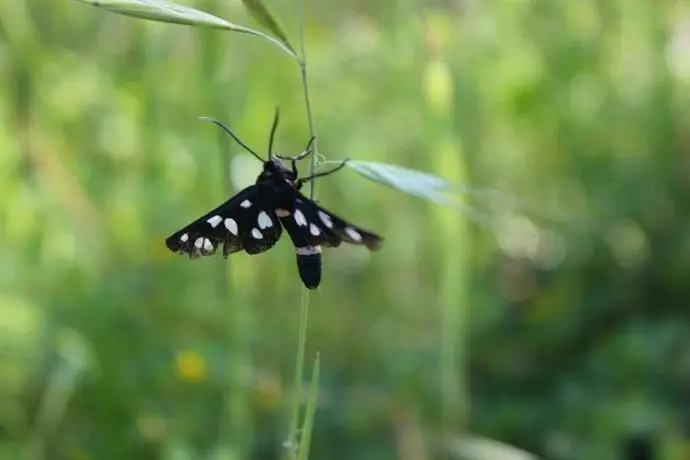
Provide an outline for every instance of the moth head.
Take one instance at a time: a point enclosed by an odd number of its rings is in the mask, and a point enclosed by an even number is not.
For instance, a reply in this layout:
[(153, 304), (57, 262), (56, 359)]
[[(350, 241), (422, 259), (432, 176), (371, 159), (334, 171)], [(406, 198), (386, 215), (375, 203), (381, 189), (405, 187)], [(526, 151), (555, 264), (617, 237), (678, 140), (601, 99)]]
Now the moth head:
[(295, 172), (288, 168), (284, 162), (276, 156), (274, 156), (269, 160), (264, 163), (263, 170), (261, 174), (261, 178), (267, 179), (271, 178), (282, 177), (294, 182), (297, 178)]

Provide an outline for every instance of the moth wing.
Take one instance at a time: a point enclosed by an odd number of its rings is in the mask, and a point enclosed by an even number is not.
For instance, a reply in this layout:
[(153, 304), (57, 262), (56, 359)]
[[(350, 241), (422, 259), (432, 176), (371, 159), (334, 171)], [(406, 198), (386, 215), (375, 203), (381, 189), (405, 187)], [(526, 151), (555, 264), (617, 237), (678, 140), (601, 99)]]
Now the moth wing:
[(383, 238), (378, 235), (354, 225), (317, 204), (297, 191), (296, 199), (293, 212), (289, 215), (279, 217), (296, 248), (302, 248), (312, 246), (336, 247), (343, 243), (366, 246), (369, 250), (374, 251), (378, 250), (382, 244)]
[(222, 244), (224, 257), (236, 252), (243, 250), (250, 254), (257, 254), (272, 248), (281, 237), (282, 229), (278, 218), (273, 210), (262, 209), (259, 205), (256, 186), (252, 185), (244, 189), (227, 201), (166, 238), (166, 245), (171, 251), (186, 254), (193, 258), (213, 255)]

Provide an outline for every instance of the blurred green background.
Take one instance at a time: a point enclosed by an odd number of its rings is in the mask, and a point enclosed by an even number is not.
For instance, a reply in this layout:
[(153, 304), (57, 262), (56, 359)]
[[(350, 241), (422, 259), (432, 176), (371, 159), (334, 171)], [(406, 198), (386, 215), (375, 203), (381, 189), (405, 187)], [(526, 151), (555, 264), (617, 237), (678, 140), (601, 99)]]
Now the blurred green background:
[[(690, 458), (690, 339), (687, 309), (690, 292), (690, 224), (688, 104), (690, 90), (690, 5), (674, 0), (307, 1), (305, 20), (311, 91), (320, 153), (327, 159), (377, 160), (431, 173), (466, 185), (465, 212), (442, 207), (373, 183), (348, 169), (317, 183), (320, 204), (387, 238), (380, 253), (350, 246), (325, 251), (323, 284), (311, 297), (305, 377), (309, 377), (315, 352), (321, 352), (321, 381), (311, 454), (312, 459), (519, 459), (497, 441), (552, 459), (631, 459), (650, 442), (664, 459)], [(192, 261), (167, 252), (163, 239), (253, 181), (260, 165), (199, 115), (213, 116), (230, 125), (247, 144), (264, 153), (274, 106), (282, 107), (277, 146), (284, 154), (301, 151), (309, 136), (298, 66), (283, 52), (257, 37), (135, 20), (69, 0), (0, 2), (0, 459), (271, 459), (280, 457), (287, 431), (302, 290), (288, 238), (260, 257), (243, 254)], [(186, 2), (239, 24), (257, 27), (238, 1)], [(299, 29), (293, 2), (287, 0), (268, 1), (296, 43)]]

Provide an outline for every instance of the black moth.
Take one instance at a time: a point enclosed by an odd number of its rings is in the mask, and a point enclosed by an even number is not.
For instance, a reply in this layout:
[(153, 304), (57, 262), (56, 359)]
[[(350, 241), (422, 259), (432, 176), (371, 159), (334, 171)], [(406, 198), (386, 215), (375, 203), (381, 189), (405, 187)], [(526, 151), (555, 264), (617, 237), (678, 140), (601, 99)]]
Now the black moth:
[[(315, 289), (321, 282), (321, 246), (336, 247), (343, 243), (362, 245), (373, 251), (379, 249), (383, 239), (379, 236), (355, 226), (321, 207), (300, 192), (301, 187), (314, 178), (326, 176), (342, 168), (347, 160), (330, 171), (316, 173), (307, 177), (299, 178), (295, 162), (310, 154), (314, 137), (310, 140), (304, 152), (292, 157), (272, 153), (273, 141), (279, 118), (277, 109), (269, 137), (268, 160), (264, 161), (260, 156), (247, 146), (228, 128), (217, 120), (206, 118), (224, 129), (239, 144), (263, 163), (263, 169), (254, 184), (247, 187), (224, 203), (175, 233), (166, 239), (166, 245), (171, 251), (186, 254), (191, 258), (213, 255), (222, 244), (223, 257), (243, 250), (250, 254), (258, 254), (272, 248), (280, 238), (284, 227), (290, 237), (295, 248), (299, 275), (307, 289)], [(292, 168), (288, 169), (280, 159), (291, 161)]]

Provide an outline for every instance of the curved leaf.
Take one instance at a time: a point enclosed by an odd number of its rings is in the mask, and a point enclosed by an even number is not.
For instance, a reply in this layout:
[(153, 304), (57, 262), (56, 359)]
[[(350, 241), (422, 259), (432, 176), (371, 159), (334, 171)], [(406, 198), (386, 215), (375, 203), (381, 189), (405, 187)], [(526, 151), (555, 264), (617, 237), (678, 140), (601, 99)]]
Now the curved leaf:
[(258, 36), (271, 42), (296, 59), (296, 54), (287, 46), (280, 41), (268, 35), (253, 29), (235, 24), (213, 15), (199, 10), (165, 1), (159, 0), (76, 0), (78, 1), (125, 15), (154, 21), (201, 27), (207, 27), (233, 31)]
[(475, 193), (469, 188), (460, 184), (454, 183), (430, 174), (389, 164), (370, 161), (349, 161), (347, 165), (363, 176), (375, 182), (383, 184), (403, 192), (435, 203), (453, 207), (478, 223), (493, 228), (495, 224), (490, 216), (482, 213), (465, 203), (460, 195), (471, 195)]
[[(504, 192), (498, 189), (471, 187), (457, 182), (452, 182), (431, 174), (381, 162), (352, 160), (345, 164), (361, 175), (373, 181), (417, 197), (439, 204), (451, 207), (485, 228), (496, 229), (501, 218), (519, 209), (533, 216), (539, 216), (549, 221), (567, 221), (569, 217), (545, 212), (540, 207), (530, 204), (510, 193)], [(482, 203), (481, 210), (469, 203), (469, 199)], [(337, 163), (333, 161), (327, 161), (320, 164)]]
[(382, 183), (410, 194), (425, 197), (430, 190), (436, 190), (436, 191), (455, 188), (455, 184), (433, 175), (419, 171), (413, 170), (390, 164), (370, 161), (349, 161), (347, 165), (364, 176), (376, 182)]
[(265, 27), (279, 39), (287, 47), (294, 52), (294, 48), (290, 44), (284, 29), (279, 21), (274, 16), (266, 6), (262, 0), (242, 0), (245, 7), (258, 23), (259, 23)]

